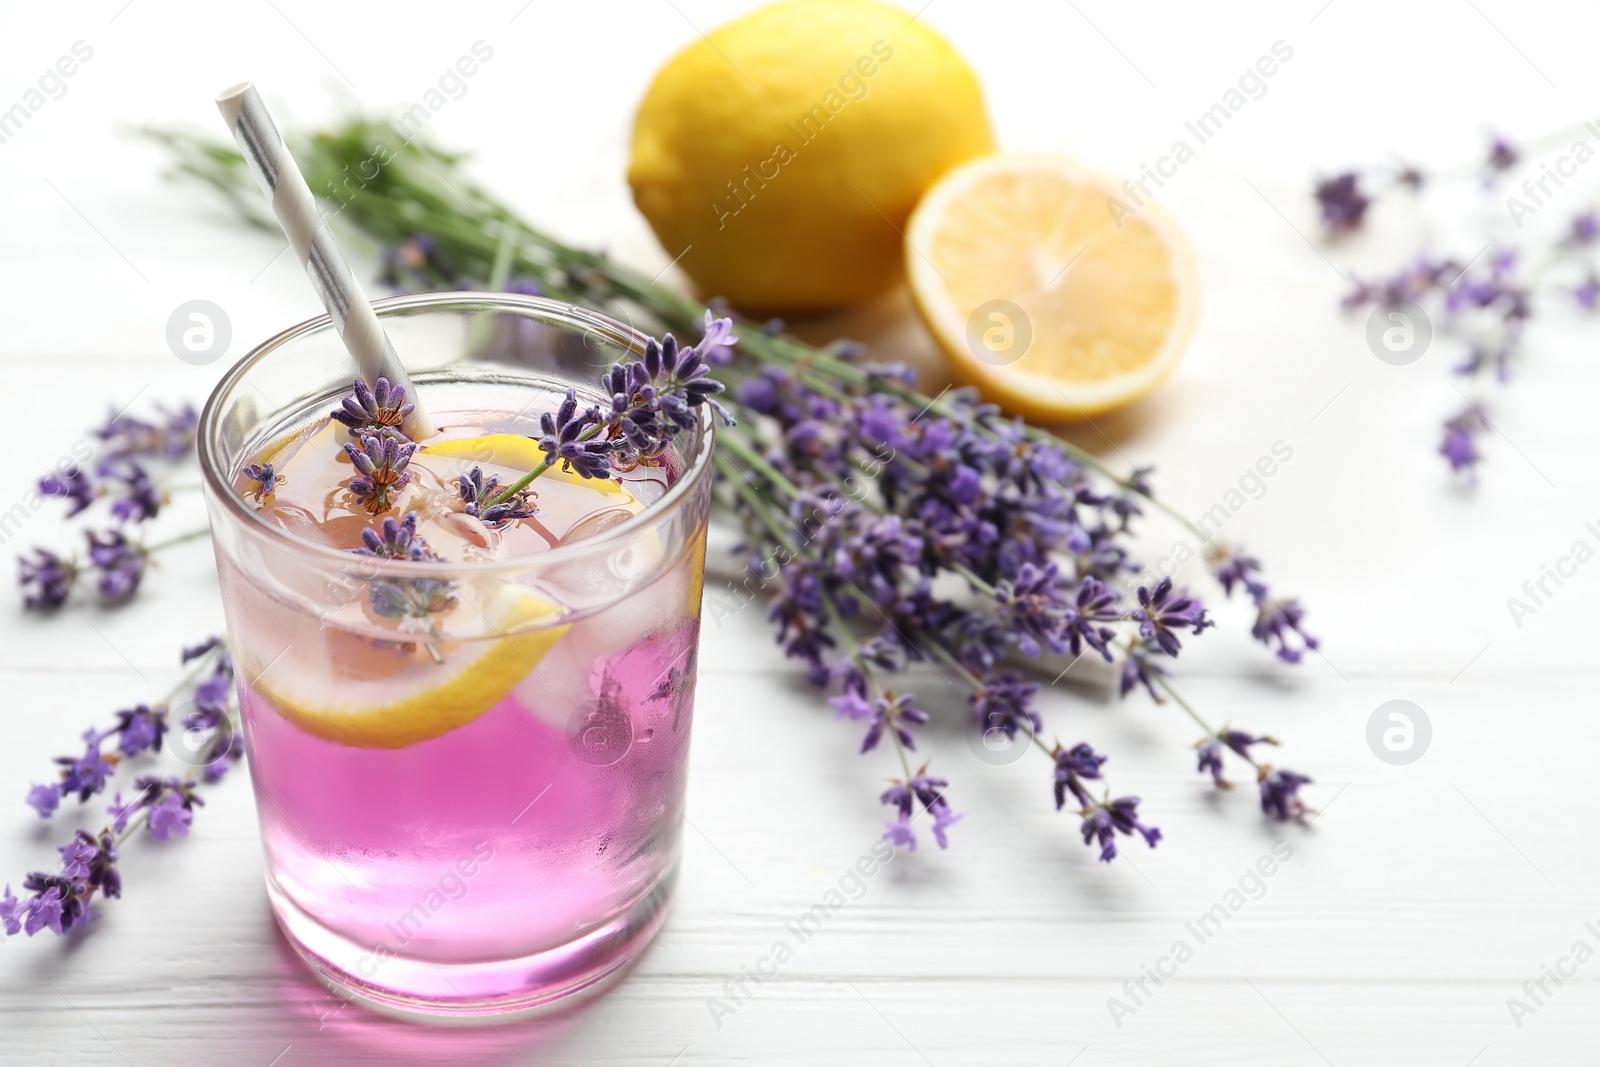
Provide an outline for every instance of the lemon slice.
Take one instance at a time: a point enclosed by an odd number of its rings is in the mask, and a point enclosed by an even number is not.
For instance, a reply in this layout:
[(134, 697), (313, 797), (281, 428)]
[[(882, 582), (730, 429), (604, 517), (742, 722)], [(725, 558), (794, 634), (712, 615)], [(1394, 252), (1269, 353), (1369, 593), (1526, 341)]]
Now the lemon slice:
[[(494, 433), (473, 437), (454, 438), (421, 448), (422, 453), (497, 465), (524, 472), (534, 469), (546, 460), (535, 439), (523, 435), (510, 433)], [(557, 464), (539, 476), (582, 485), (601, 493), (627, 495), (621, 483), (614, 479), (587, 479)]]
[(1198, 281), (1187, 241), (1169, 216), (1146, 198), (1142, 206), (1109, 179), (1073, 161), (1053, 157), (1001, 154), (966, 163), (943, 176), (916, 208), (905, 232), (908, 280), (922, 316), (961, 379), (1007, 410), (1042, 422), (1081, 419), (1125, 404), (1150, 393), (1176, 365), (1191, 332), (1198, 305)]
[[(409, 653), (375, 646), (363, 638), (326, 629), (327, 643), (296, 642), (288, 653), (254, 670), (245, 664), (245, 681), (268, 698), (279, 714), (315, 737), (359, 748), (398, 748), (433, 739), (478, 719), (528, 675), (571, 627), (562, 624), (487, 640), (442, 645), (445, 662), (439, 665), (421, 648)], [(519, 587), (504, 586), (482, 610), (497, 633), (561, 615), (562, 608)], [(294, 652), (303, 648), (308, 661), (296, 663)]]

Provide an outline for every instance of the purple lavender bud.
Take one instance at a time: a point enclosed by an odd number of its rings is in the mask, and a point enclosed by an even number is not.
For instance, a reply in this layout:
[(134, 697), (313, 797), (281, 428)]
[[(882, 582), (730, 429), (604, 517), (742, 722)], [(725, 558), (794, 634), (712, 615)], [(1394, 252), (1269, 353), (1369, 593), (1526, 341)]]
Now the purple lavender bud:
[(166, 792), (150, 811), (148, 826), (151, 834), (157, 841), (167, 841), (171, 835), (187, 836), (192, 818), (192, 813), (185, 804), (183, 795), (178, 792)]
[(1506, 139), (1497, 135), (1492, 141), (1485, 165), (1490, 176), (1506, 172), (1514, 167), (1520, 161), (1520, 152)]
[(99, 532), (86, 530), (90, 563), (98, 573), (97, 588), (102, 598), (110, 603), (121, 603), (131, 598), (138, 588), (147, 565), (147, 556), (141, 548), (127, 540), (120, 532), (115, 530)]
[(902, 816), (896, 820), (886, 823), (883, 839), (898, 847), (903, 847), (915, 852), (917, 845), (917, 839), (910, 827), (909, 816)]
[(78, 467), (72, 467), (65, 470), (54, 471), (41, 478), (38, 483), (38, 491), (45, 496), (62, 498), (69, 501), (68, 517), (75, 516), (90, 506), (98, 494), (97, 488), (85, 471)]
[(66, 603), (77, 578), (78, 570), (74, 563), (44, 549), (35, 548), (31, 559), (26, 556), (19, 557), (19, 584), (22, 588), (24, 605), (28, 610), (46, 611), (55, 609)]
[(1099, 768), (1108, 758), (1097, 753), (1086, 743), (1080, 743), (1069, 749), (1064, 749), (1058, 744), (1052, 754), (1055, 763), (1054, 780), (1054, 794), (1057, 811), (1064, 807), (1066, 796), (1070, 793), (1078, 802), (1081, 807), (1087, 808), (1092, 804), (1083, 780), (1099, 780), (1101, 776)]
[(1301, 786), (1313, 782), (1311, 778), (1286, 770), (1281, 771), (1268, 767), (1262, 767), (1259, 777), (1259, 784), (1262, 809), (1265, 814), (1278, 821), (1303, 821), (1311, 811), (1298, 793)]
[(411, 476), (407, 469), (417, 446), (411, 443), (404, 443), (394, 436), (361, 433), (358, 446), (348, 442), (342, 447), (360, 476), (351, 479), (348, 486), (357, 503), (374, 515), (390, 509), (398, 495), (409, 483)]
[(7, 936), (15, 936), (21, 932), (26, 909), (22, 903), (13, 893), (8, 883), (0, 897), (0, 922)]
[(137, 523), (154, 517), (158, 514), (163, 503), (163, 496), (142, 466), (133, 460), (123, 460), (119, 468), (101, 471), (121, 486), (120, 493), (112, 503), (112, 513), (119, 521)]
[(1181, 648), (1177, 632), (1188, 628), (1194, 636), (1215, 623), (1206, 618), (1206, 610), (1198, 599), (1181, 592), (1175, 592), (1171, 578), (1163, 578), (1153, 590), (1141, 586), (1137, 592), (1140, 608), (1134, 611), (1131, 617), (1139, 623), (1141, 636), (1154, 639), (1162, 651), (1169, 656), (1176, 657)]
[(1136, 832), (1142, 836), (1150, 848), (1163, 838), (1159, 829), (1143, 825), (1139, 820), (1137, 807), (1140, 802), (1139, 797), (1122, 797), (1094, 807), (1086, 813), (1081, 828), (1085, 844), (1098, 840), (1102, 847), (1099, 859), (1107, 863), (1117, 855), (1115, 840), (1118, 833), (1130, 836)]
[(392, 436), (400, 433), (399, 427), (414, 410), (414, 405), (407, 402), (404, 386), (392, 386), (386, 377), (379, 376), (373, 388), (360, 379), (352, 381), (352, 394), (342, 399), (340, 408), (330, 413), (331, 418), (346, 426), (352, 435), (359, 438), (367, 435)]
[(167, 727), (167, 709), (163, 706), (153, 710), (146, 705), (141, 704), (134, 708), (118, 712), (119, 751), (125, 756), (133, 756), (146, 750), (159, 751)]
[(248, 464), (241, 472), (246, 481), (244, 495), (251, 498), (259, 505), (274, 493), (278, 485), (282, 484), (284, 478), (275, 471), (273, 464), (269, 463)]
[(1317, 182), (1314, 195), (1320, 209), (1324, 228), (1332, 236), (1359, 230), (1371, 201), (1361, 190), (1358, 175), (1352, 171)]
[(61, 795), (61, 791), (59, 785), (42, 785), (36, 784), (31, 787), (26, 798), (26, 803), (34, 809), (42, 819), (48, 819), (59, 806)]

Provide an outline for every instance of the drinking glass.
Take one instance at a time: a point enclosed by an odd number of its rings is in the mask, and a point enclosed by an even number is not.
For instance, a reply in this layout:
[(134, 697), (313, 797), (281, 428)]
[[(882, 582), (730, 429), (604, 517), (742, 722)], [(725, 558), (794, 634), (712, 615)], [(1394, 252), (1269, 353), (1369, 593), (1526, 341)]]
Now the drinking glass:
[[(326, 981), (376, 1005), (424, 1014), (479, 1015), (534, 1008), (595, 986), (637, 957), (662, 923), (677, 873), (710, 498), (712, 430), (707, 412), (629, 491), (635, 507), (583, 518), (579, 530), (546, 552), (465, 562), (375, 559), (335, 547), (315, 529), (270, 520), (241, 490), (243, 468), (308, 438), (349, 390), (354, 371), (328, 317), (296, 324), (252, 350), (218, 385), (200, 417), (199, 448), (273, 913), (293, 948)], [(538, 436), (538, 415), (555, 407), (570, 386), (591, 397), (601, 368), (642, 352), (646, 337), (609, 317), (551, 300), (506, 294), (447, 293), (378, 300), (376, 309), (430, 413), (473, 412), (496, 429)], [(394, 594), (428, 604), (425, 617), (396, 621), (373, 607)]]

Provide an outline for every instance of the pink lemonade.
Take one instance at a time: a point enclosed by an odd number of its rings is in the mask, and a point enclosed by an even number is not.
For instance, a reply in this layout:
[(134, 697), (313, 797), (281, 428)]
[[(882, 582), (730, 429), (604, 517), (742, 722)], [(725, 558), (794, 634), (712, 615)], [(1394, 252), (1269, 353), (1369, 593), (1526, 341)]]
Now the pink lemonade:
[[(326, 417), (327, 401), (285, 420), (232, 464), (232, 489), (261, 522), (218, 555), (273, 908), (295, 948), (328, 980), (377, 1003), (418, 1011), (473, 1015), (536, 1006), (596, 983), (635, 956), (659, 925), (675, 878), (696, 662), (708, 484), (675, 451), (598, 483), (555, 468), (532, 483), (531, 516), (484, 523), (465, 511), (458, 479), (475, 469), (506, 487), (537, 464), (538, 417), (560, 402), (560, 391), (498, 381), (422, 380), (417, 388), (440, 432), (417, 444), (403, 489), (376, 515), (349, 490), (356, 471), (342, 447), (352, 433)], [(413, 514), (426, 563), (361, 556), (363, 531)], [(242, 472), (251, 463), (271, 463), (281, 481), (265, 493)]]

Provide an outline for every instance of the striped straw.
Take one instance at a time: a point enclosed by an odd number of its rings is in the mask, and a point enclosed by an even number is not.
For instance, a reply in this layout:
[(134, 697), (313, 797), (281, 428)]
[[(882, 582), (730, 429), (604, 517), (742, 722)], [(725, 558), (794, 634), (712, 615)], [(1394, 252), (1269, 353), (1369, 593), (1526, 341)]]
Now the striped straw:
[(409, 401), (416, 405), (402, 428), (409, 437), (417, 441), (432, 435), (435, 428), (425, 413), (419, 397), (362, 288), (316, 206), (312, 193), (283, 141), (258, 91), (247, 81), (224, 91), (215, 100), (235, 139), (340, 336), (367, 384), (374, 386), (379, 375), (387, 378), (391, 385), (405, 387)]

